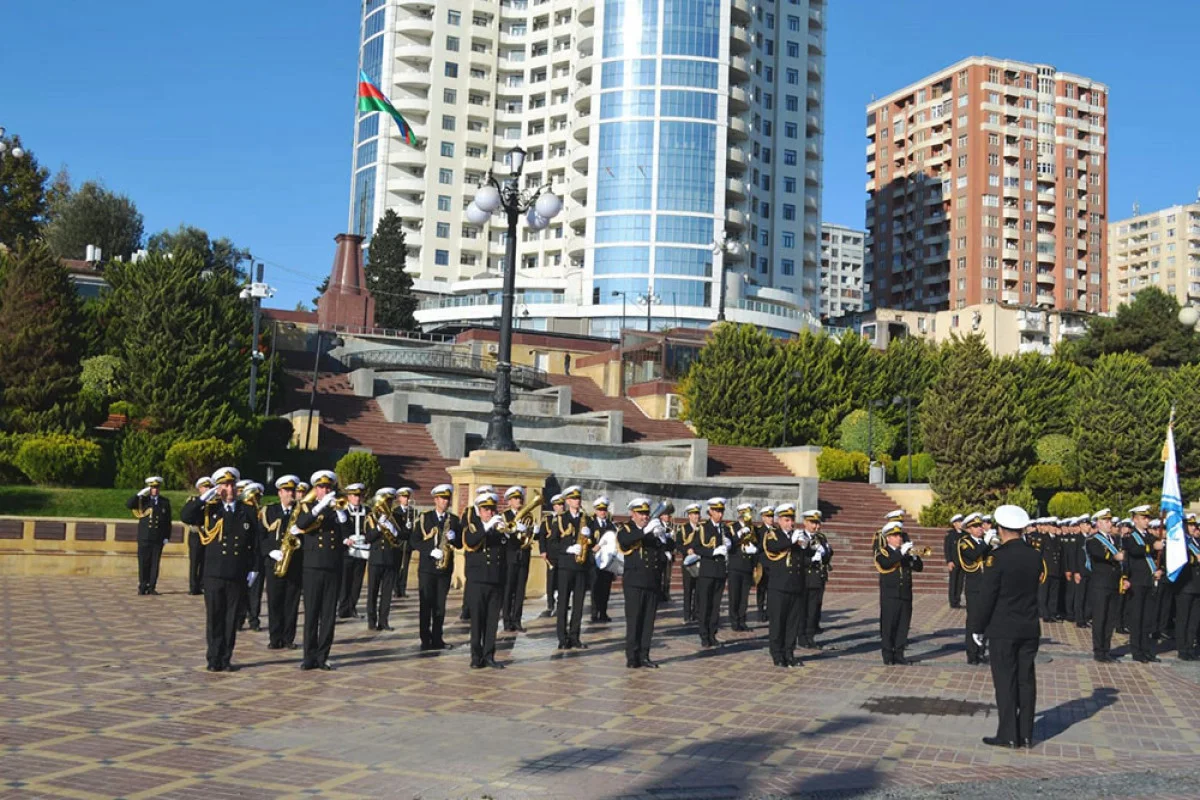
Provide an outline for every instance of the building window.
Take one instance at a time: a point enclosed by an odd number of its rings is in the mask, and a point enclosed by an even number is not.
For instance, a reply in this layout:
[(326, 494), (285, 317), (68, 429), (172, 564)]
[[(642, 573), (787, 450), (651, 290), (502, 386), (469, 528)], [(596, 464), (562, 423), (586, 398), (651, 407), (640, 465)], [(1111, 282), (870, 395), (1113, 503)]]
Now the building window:
[(458, 52), (460, 48), (460, 42), (459, 37), (453, 36), (446, 36), (446, 49), (451, 52)]
[(784, 154), (784, 165), (797, 165), (797, 151), (788, 149), (785, 149)]
[(454, 78), (458, 78), (458, 65), (454, 62), (446, 62), (444, 69), (444, 73), (445, 77)]
[(781, 259), (781, 273), (785, 276), (790, 276), (794, 275), (794, 260), (790, 259)]
[(439, 183), (445, 185), (453, 184), (454, 176), (454, 171), (451, 169), (443, 168), (439, 170)]
[(783, 206), (783, 218), (786, 220), (795, 220), (796, 214), (795, 205), (785, 203)]
[(461, 12), (454, 10), (448, 10), (447, 15), (447, 22), (451, 25), (458, 26), (461, 22)]
[(453, 158), (454, 154), (454, 143), (450, 142), (442, 142), (440, 146), (440, 152), (443, 157)]
[(450, 227), (448, 222), (438, 222), (436, 225), (436, 236), (439, 238), (449, 238)]
[(435, 251), (435, 265), (448, 266), (449, 264), (449, 251), (439, 249)]
[(451, 209), (451, 197), (446, 195), (438, 195), (437, 200), (437, 210), (443, 212), (449, 212)]
[(790, 249), (794, 247), (795, 236), (793, 232), (784, 232), (782, 235), (782, 243), (784, 248)]
[(796, 192), (796, 184), (797, 186), (796, 178), (792, 177), (788, 177), (784, 176), (784, 193), (793, 194)]

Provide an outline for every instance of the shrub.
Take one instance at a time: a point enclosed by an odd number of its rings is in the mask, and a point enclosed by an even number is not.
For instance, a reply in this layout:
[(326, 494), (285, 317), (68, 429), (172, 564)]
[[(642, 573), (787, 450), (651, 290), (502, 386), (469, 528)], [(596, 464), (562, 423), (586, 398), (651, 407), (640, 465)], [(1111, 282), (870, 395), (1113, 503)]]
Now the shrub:
[(1092, 511), (1092, 505), (1085, 493), (1074, 491), (1061, 491), (1051, 497), (1047, 506), (1047, 513), (1053, 516), (1062, 517), (1078, 516)]
[(218, 467), (235, 464), (238, 456), (237, 445), (214, 438), (180, 441), (173, 444), (165, 453), (163, 466), (169, 483), (177, 488), (190, 488), (199, 477), (212, 474)]
[(1066, 466), (1069, 462), (1076, 449), (1075, 441), (1064, 434), (1048, 434), (1038, 439), (1035, 445), (1036, 456), (1039, 463)]
[(382, 469), (378, 459), (375, 455), (365, 452), (351, 452), (344, 456), (336, 463), (335, 470), (341, 487), (354, 483), (363, 483), (369, 492), (380, 487), (382, 479)]
[(16, 466), (15, 461), (17, 453), (22, 444), (30, 437), (22, 434), (10, 434), (0, 433), (0, 484), (7, 484), (26, 483), (27, 479), (24, 473)]
[(85, 485), (95, 482), (99, 474), (101, 459), (101, 447), (94, 442), (63, 434), (29, 437), (18, 449), (14, 463), (33, 483), (40, 485), (53, 485), (60, 486)]
[(1038, 500), (1035, 494), (1030, 488), (1023, 486), (1019, 486), (1008, 490), (1001, 498), (1003, 504), (1017, 505), (1025, 510), (1032, 516), (1036, 516), (1038, 512)]
[(862, 409), (853, 411), (844, 417), (839, 425), (839, 445), (841, 449), (851, 452), (857, 451), (865, 453), (873, 451), (877, 457), (890, 452), (896, 443), (896, 430), (884, 420), (880, 414), (875, 414), (872, 419), (868, 419), (868, 412)]
[(125, 416), (128, 419), (135, 419), (141, 417), (140, 410), (131, 403), (124, 400), (118, 400), (109, 404), (108, 409), (108, 414), (117, 414)]
[(948, 503), (936, 498), (932, 503), (923, 507), (919, 515), (919, 524), (924, 527), (948, 527), (950, 518), (956, 512)]
[(1024, 486), (1033, 491), (1044, 491), (1053, 492), (1067, 487), (1069, 483), (1065, 470), (1060, 464), (1041, 463), (1031, 466), (1027, 471), (1023, 481)]
[[(915, 453), (912, 457), (912, 483), (924, 483), (928, 481), (935, 464), (933, 457), (926, 453)], [(909, 456), (902, 456), (896, 462), (893, 469), (889, 473), (889, 480), (896, 482), (908, 482), (908, 470)]]
[(155, 435), (145, 431), (126, 428), (122, 432), (115, 450), (116, 471), (114, 481), (115, 488), (127, 488), (138, 489), (143, 488), (145, 477), (163, 472), (163, 464), (167, 450), (179, 438), (177, 434), (167, 433)]
[(81, 361), (82, 370), (81, 377), (82, 389), (93, 393), (104, 398), (111, 397), (117, 390), (122, 363), (118, 357), (111, 355), (98, 355)]

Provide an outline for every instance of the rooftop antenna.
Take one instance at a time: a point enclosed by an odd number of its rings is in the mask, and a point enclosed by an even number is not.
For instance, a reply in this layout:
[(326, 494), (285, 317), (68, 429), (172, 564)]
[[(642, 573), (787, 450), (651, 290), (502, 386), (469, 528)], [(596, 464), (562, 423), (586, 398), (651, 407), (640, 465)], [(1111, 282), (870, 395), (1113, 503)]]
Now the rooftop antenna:
[(1140, 211), (1140, 204), (1136, 200), (1133, 202), (1132, 211), (1133, 215), (1135, 216), (1139, 215)]

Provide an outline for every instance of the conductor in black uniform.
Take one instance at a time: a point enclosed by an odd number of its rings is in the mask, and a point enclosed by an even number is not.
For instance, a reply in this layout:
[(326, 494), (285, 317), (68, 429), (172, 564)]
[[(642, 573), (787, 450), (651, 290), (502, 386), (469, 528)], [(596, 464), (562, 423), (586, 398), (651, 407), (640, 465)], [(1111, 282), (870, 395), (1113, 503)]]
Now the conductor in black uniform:
[[(968, 664), (977, 665), (985, 663), (983, 643), (971, 634), (975, 629), (973, 607), (978, 606), (978, 598), (983, 582), (986, 558), (991, 548), (991, 544), (983, 538), (983, 523), (979, 514), (971, 513), (963, 520), (967, 534), (961, 537), (957, 546), (958, 568), (963, 572), (967, 607), (967, 621), (965, 639)], [(1036, 587), (1033, 596), (1036, 602)]]
[(302, 581), (305, 612), (304, 643), (302, 670), (318, 669), (333, 670), (327, 659), (333, 642), (341, 570), (352, 527), (348, 528), (349, 516), (346, 511), (338, 507), (336, 494), (337, 476), (332, 470), (322, 470), (311, 475), (314, 499), (300, 505), (292, 532), (302, 536), (303, 574)]
[(769, 649), (775, 666), (784, 668), (801, 666), (795, 655), (797, 638), (804, 622), (805, 566), (812, 554), (807, 533), (795, 528), (796, 508), (790, 502), (776, 507), (775, 512), (778, 527), (769, 528), (764, 534), (763, 545), (771, 575), (768, 594), (769, 636)]
[(617, 534), (618, 545), (624, 558), (623, 586), (626, 622), (625, 647), (627, 668), (657, 668), (657, 664), (649, 657), (656, 614), (660, 597), (661, 575), (667, 563), (667, 555), (674, 546), (672, 528), (658, 519), (650, 520), (650, 500), (640, 496), (627, 504), (632, 520), (618, 527)]
[(237, 670), (231, 661), (236, 638), (239, 606), (244, 600), (248, 583), (252, 583), (259, 563), (258, 546), (260, 535), (259, 524), (251, 508), (238, 499), (235, 484), (240, 477), (236, 469), (225, 466), (212, 475), (215, 486), (187, 503), (180, 515), (184, 523), (199, 527), (204, 554), (204, 582), (207, 647), (207, 670), (214, 672)]
[(1111, 663), (1117, 660), (1111, 653), (1112, 636), (1118, 621), (1119, 600), (1126, 556), (1119, 540), (1115, 538), (1112, 514), (1106, 507), (1093, 515), (1097, 532), (1086, 540), (1084, 545), (1085, 569), (1089, 571), (1088, 589), (1092, 611), (1092, 636), (1094, 660), (1101, 663)]
[(950, 518), (950, 528), (945, 535), (943, 545), (944, 559), (948, 576), (948, 591), (949, 607), (954, 608), (960, 608), (964, 586), (963, 573), (958, 567), (957, 558), (957, 543), (963, 534), (963, 515), (957, 513)]
[(875, 555), (875, 565), (880, 577), (880, 622), (882, 657), (885, 665), (911, 665), (904, 655), (907, 644), (912, 612), (912, 573), (923, 571), (923, 563), (920, 557), (912, 552), (913, 544), (906, 539), (901, 521), (890, 521), (883, 528), (883, 544)]
[(505, 527), (504, 516), (497, 514), (498, 499), (494, 493), (487, 492), (476, 496), (477, 521), (468, 522), (463, 534), (467, 603), (470, 619), (470, 636), (471, 668), (490, 667), (503, 670), (503, 665), (495, 660), (495, 645), (502, 601), (501, 595), (505, 577), (505, 550), (510, 534)]
[[(189, 562), (188, 581), (190, 595), (201, 595), (203, 591), (202, 585), (204, 557), (204, 549), (200, 542), (199, 529), (194, 526), (187, 526), (185, 535), (188, 549)], [(215, 486), (210, 476), (202, 476), (194, 484), (196, 493), (188, 498), (189, 503), (201, 494)]]
[(453, 547), (460, 542), (460, 519), (448, 510), (454, 488), (449, 484), (439, 484), (433, 488), (434, 509), (427, 511), (419, 517), (411, 535), (414, 557), (418, 559), (420, 650), (452, 650), (442, 637), (446, 610), (446, 602), (453, 570)]
[(1036, 683), (1035, 660), (1038, 651), (1040, 635), (1036, 592), (1044, 577), (1041, 554), (1021, 539), (1021, 532), (1029, 522), (1028, 514), (1019, 506), (1005, 505), (998, 507), (994, 515), (1000, 542), (988, 557), (988, 564), (977, 600), (977, 611), (972, 615), (971, 632), (978, 642), (985, 636), (990, 640), (992, 673), (998, 712), (998, 729), (995, 737), (983, 737), (984, 744), (1006, 747), (1031, 747), (1036, 703)]
[(146, 479), (144, 488), (128, 500), (126, 505), (138, 520), (137, 549), (138, 559), (138, 595), (157, 595), (156, 586), (163, 547), (168, 543), (171, 532), (172, 515), (170, 501), (159, 493), (164, 483), (162, 477), (154, 476)]

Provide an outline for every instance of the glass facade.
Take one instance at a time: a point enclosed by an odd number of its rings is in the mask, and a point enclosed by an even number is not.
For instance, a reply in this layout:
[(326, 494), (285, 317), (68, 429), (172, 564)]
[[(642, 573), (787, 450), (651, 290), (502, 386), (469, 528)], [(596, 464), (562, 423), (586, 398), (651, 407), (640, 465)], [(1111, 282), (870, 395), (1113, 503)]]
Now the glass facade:
[[(357, 234), (370, 237), (374, 221), (376, 176), (379, 144), (378, 139), (380, 122), (378, 112), (358, 116), (357, 123), (352, 202), (352, 230)], [(382, 69), (384, 56), (386, 7), (386, 0), (368, 0), (364, 4), (360, 57), (360, 68), (375, 85), (382, 86)]]

